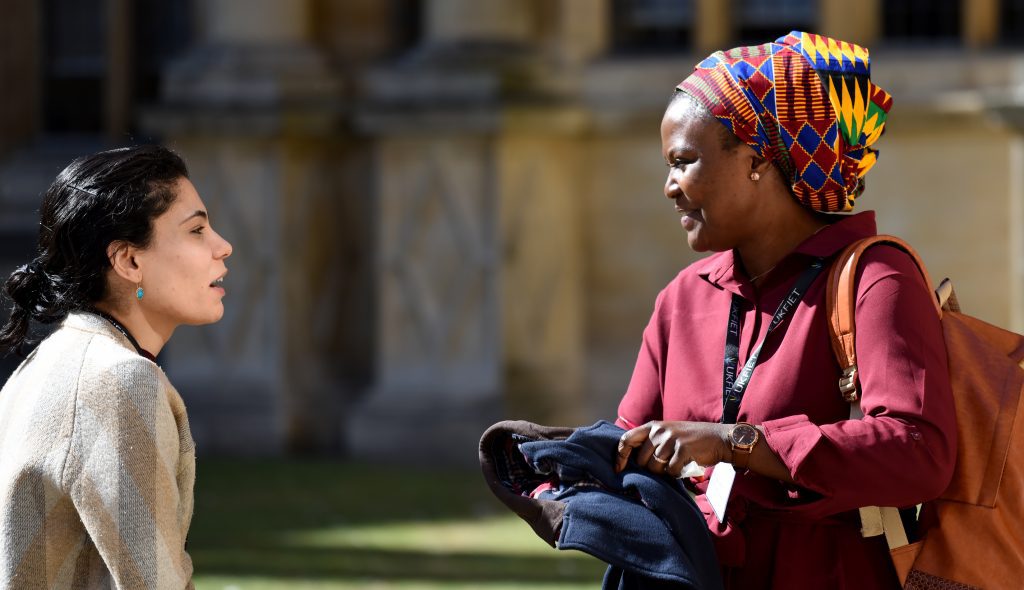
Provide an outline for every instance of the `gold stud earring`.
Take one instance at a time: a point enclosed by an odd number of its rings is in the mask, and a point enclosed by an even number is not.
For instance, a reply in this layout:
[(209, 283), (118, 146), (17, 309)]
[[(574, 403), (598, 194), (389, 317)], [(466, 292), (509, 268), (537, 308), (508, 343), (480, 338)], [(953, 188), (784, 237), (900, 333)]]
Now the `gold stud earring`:
[(756, 182), (760, 179), (760, 175), (758, 172), (754, 171), (755, 172), (751, 172), (750, 177), (751, 180)]

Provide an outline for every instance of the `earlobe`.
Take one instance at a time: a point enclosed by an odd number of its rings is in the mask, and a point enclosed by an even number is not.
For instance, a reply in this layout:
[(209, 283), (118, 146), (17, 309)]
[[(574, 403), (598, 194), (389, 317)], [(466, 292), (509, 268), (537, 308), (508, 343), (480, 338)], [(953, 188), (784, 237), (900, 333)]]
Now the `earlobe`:
[(769, 160), (756, 155), (752, 158), (749, 175), (750, 179), (756, 182), (766, 174), (771, 165)]

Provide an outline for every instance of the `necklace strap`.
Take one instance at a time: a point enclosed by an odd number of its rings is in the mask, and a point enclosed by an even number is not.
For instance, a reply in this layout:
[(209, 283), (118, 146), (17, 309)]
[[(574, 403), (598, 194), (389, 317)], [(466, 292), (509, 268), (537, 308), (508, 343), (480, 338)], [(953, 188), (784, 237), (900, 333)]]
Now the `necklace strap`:
[(779, 265), (777, 264), (771, 267), (765, 271), (754, 276), (752, 276), (748, 279), (750, 283), (753, 283), (759, 279), (765, 276), (773, 270)]
[(141, 347), (139, 343), (126, 327), (110, 315), (99, 310), (93, 309), (89, 311), (105, 319), (118, 331), (128, 339), (139, 355), (152, 361), (156, 361), (155, 356)]

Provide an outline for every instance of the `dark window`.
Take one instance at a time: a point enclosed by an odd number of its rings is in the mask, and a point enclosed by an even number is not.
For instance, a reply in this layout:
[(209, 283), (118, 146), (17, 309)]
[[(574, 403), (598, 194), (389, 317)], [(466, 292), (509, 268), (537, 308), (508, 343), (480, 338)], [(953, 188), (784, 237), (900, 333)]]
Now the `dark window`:
[(192, 40), (192, 0), (135, 0), (133, 20), (134, 45), (133, 92), (136, 104), (143, 104), (156, 101), (159, 97), (160, 75), (169, 62), (182, 54)]
[(1002, 0), (1000, 8), (1001, 12), (1000, 17), (1000, 22), (1001, 26), (1000, 35), (1001, 40), (1004, 44), (1020, 46), (1024, 44), (1024, 0)]
[(817, 2), (813, 0), (738, 0), (733, 3), (733, 16), (738, 28), (738, 45), (756, 45), (774, 41), (794, 30), (817, 32)]
[[(44, 14), (43, 66), (44, 132), (51, 134), (99, 134), (106, 131), (106, 102), (111, 66), (108, 54), (109, 35), (108, 0), (46, 0)], [(158, 99), (160, 74), (169, 61), (180, 54), (192, 40), (191, 0), (136, 0), (119, 4), (130, 11), (129, 50), (132, 106)]]
[(695, 0), (613, 0), (612, 7), (613, 49), (620, 53), (644, 53), (685, 52), (691, 49), (690, 37), (695, 20)]
[(935, 43), (948, 44), (959, 42), (960, 36), (961, 0), (888, 0), (881, 3), (883, 11), (883, 34), (887, 41), (911, 43), (931, 44)]
[(106, 60), (106, 23), (104, 17), (107, 3), (103, 0), (46, 0), (44, 13), (43, 70), (44, 111), (43, 122), (45, 131), (53, 133), (97, 133), (103, 130), (103, 89)]
[(421, 0), (394, 0), (393, 4), (395, 11), (394, 21), (397, 32), (397, 42), (396, 47), (399, 52), (415, 47), (421, 42), (423, 34), (423, 9)]

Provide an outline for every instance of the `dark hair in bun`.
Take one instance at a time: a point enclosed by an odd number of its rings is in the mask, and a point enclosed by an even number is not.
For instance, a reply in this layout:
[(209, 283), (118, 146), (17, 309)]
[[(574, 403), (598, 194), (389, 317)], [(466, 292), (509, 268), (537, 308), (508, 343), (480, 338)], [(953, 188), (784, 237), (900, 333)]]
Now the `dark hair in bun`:
[(157, 145), (143, 145), (105, 151), (76, 159), (60, 172), (43, 196), (36, 258), (14, 270), (4, 284), (3, 291), (13, 304), (9, 320), (0, 331), (0, 353), (23, 352), (28, 343), (28, 332), (31, 320), (46, 324), (62, 321), (71, 311), (87, 309), (106, 296), (106, 271), (112, 266), (106, 254), (108, 246), (114, 241), (123, 241), (141, 248), (147, 247), (152, 237), (153, 220), (168, 210), (176, 197), (174, 186), (178, 179), (189, 177), (183, 160), (172, 151)]

